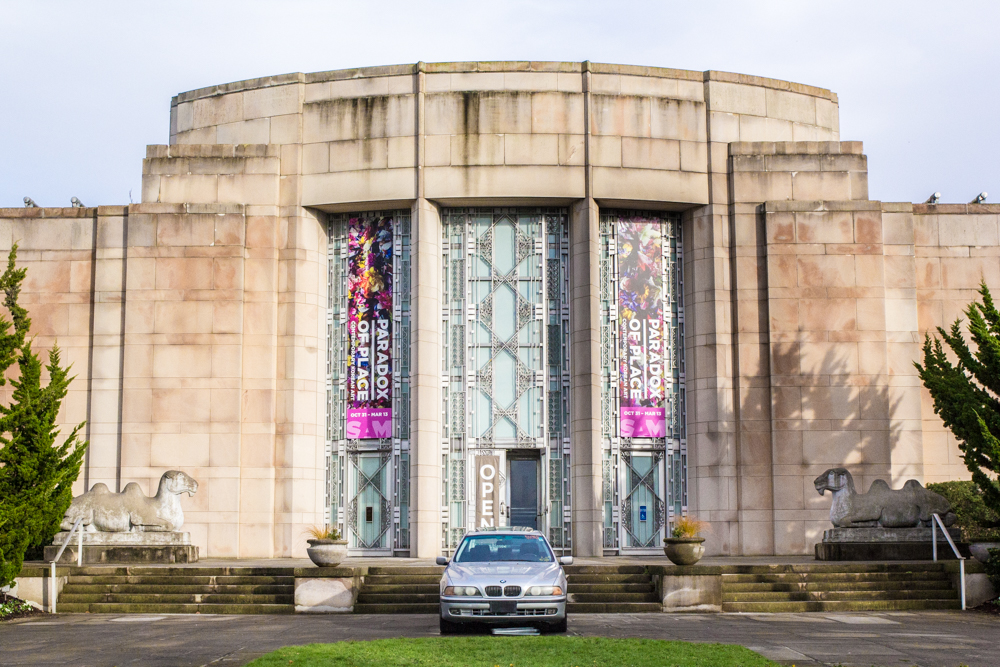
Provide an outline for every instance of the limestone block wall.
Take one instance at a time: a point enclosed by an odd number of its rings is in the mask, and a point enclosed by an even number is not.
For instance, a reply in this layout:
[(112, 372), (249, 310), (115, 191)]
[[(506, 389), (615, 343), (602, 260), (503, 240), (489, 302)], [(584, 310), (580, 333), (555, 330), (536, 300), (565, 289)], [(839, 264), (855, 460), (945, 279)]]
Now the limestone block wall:
[(828, 525), (829, 499), (818, 496), (811, 479), (831, 467), (844, 466), (850, 468), (861, 491), (879, 478), (900, 484), (893, 473), (909, 475), (921, 473), (919, 384), (912, 363), (917, 347), (915, 325), (916, 304), (912, 289), (900, 288), (890, 265), (894, 250), (884, 243), (882, 214), (879, 202), (828, 202), (819, 207), (802, 203), (766, 204), (767, 282), (770, 335), (770, 388), (775, 534), (776, 553), (808, 553)]
[[(405, 65), (277, 76), (210, 87), (177, 95), (172, 104), (170, 144), (269, 144), (297, 148), (302, 182), (300, 204), (331, 209), (408, 203), (417, 198), (418, 180), (426, 199), (457, 202), (526, 199), (566, 203), (587, 196), (586, 179), (590, 179), (590, 195), (608, 205), (707, 203), (709, 188), (719, 191), (718, 201), (726, 201), (726, 145), (732, 141), (837, 140), (839, 132), (836, 96), (824, 89), (746, 75), (579, 62), (472, 62)], [(712, 171), (721, 175), (713, 185), (709, 184)]]
[[(95, 208), (42, 208), (0, 209), (0, 247), (5, 257), (14, 243), (19, 244), (18, 265), (28, 269), (20, 299), (32, 319), (33, 348), (45, 362), (49, 350), (56, 344), (61, 348), (63, 364), (72, 364), (72, 373), (76, 376), (63, 403), (58, 419), (64, 434), (81, 421), (89, 422), (81, 435), (92, 442), (83, 471), (73, 490), (79, 493), (95, 483), (102, 482), (115, 489), (119, 458), (120, 371), (122, 336), (122, 242), (127, 211), (125, 207), (104, 206)], [(0, 389), (0, 401), (9, 402), (11, 389), (9, 385)]]
[[(1000, 248), (998, 238), (1000, 223), (1000, 205), (996, 204), (902, 204), (897, 214), (899, 235), (912, 239), (915, 255), (915, 283), (918, 306), (918, 330), (922, 341), (924, 334), (936, 335), (936, 327), (948, 328), (958, 318), (967, 319), (962, 312), (969, 303), (977, 299), (980, 282), (984, 280), (995, 295), (1000, 289)], [(926, 482), (970, 477), (955, 440), (933, 412), (933, 404), (928, 393), (922, 390), (922, 412), (923, 450)]]

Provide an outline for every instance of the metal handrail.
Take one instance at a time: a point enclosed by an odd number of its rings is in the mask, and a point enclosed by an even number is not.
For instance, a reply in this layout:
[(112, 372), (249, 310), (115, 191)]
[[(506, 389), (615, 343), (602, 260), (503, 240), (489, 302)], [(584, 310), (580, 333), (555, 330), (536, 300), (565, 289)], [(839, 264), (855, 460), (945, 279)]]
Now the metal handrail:
[(77, 565), (82, 567), (83, 543), (83, 529), (81, 525), (83, 520), (81, 517), (75, 521), (65, 541), (50, 564), (50, 578), (49, 582), (50, 602), (49, 609), (50, 613), (56, 613), (56, 564), (61, 557), (71, 540), (74, 533), (79, 527), (78, 541)]
[(966, 558), (960, 554), (957, 548), (941, 518), (937, 513), (932, 513), (932, 524), (933, 560), (938, 561), (937, 536), (937, 525), (940, 525), (943, 533), (960, 564), (961, 609), (966, 610), (966, 599), (965, 568), (964, 563)]

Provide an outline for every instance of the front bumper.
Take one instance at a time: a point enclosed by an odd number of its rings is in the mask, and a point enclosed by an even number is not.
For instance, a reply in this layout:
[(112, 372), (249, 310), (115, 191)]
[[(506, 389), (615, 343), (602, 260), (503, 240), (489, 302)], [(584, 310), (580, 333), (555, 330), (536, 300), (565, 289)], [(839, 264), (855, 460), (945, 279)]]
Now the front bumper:
[(566, 596), (559, 597), (526, 597), (513, 600), (509, 598), (493, 598), (494, 602), (516, 602), (516, 612), (499, 612), (491, 611), (490, 598), (442, 597), (440, 604), (440, 615), (442, 619), (454, 623), (483, 623), (493, 625), (518, 625), (526, 622), (552, 624), (561, 623), (566, 617)]

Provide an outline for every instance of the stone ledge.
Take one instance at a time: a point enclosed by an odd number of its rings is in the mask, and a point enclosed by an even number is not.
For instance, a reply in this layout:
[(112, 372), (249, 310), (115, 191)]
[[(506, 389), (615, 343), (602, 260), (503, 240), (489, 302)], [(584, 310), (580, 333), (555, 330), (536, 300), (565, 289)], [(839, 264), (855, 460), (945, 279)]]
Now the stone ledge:
[(837, 95), (829, 90), (803, 84), (750, 75), (709, 70), (699, 71), (605, 63), (554, 61), (465, 61), (461, 62), (423, 63), (366, 67), (310, 73), (298, 72), (233, 82), (183, 92), (171, 98), (171, 106), (199, 99), (232, 93), (277, 86), (376, 77), (413, 75), (421, 71), (429, 73), (528, 72), (582, 73), (586, 69), (595, 73), (657, 77), (694, 81), (735, 83), (798, 93), (837, 102)]
[(274, 144), (171, 144), (167, 145), (146, 145), (146, 159), (165, 158), (239, 158), (280, 157), (280, 145)]
[(914, 212), (915, 204), (908, 202), (882, 202), (882, 211), (886, 213), (909, 213)]
[(69, 207), (23, 207), (17, 208), (12, 207), (8, 208), (0, 208), (0, 218), (20, 218), (24, 219), (37, 218), (44, 218), (48, 219), (57, 218), (84, 218), (91, 217), (99, 210), (95, 207), (87, 207), (83, 208)]
[(1000, 204), (939, 204), (913, 203), (912, 208), (914, 214), (995, 214), (1000, 213)]
[(732, 142), (728, 143), (730, 156), (745, 155), (753, 156), (762, 155), (821, 155), (825, 154), (842, 155), (863, 155), (863, 142), (857, 141), (801, 141), (799, 142)]
[(842, 212), (865, 211), (881, 211), (881, 202), (876, 200), (842, 200), (820, 201), (766, 201), (762, 204), (764, 212), (768, 213), (781, 212), (824, 212), (837, 211)]

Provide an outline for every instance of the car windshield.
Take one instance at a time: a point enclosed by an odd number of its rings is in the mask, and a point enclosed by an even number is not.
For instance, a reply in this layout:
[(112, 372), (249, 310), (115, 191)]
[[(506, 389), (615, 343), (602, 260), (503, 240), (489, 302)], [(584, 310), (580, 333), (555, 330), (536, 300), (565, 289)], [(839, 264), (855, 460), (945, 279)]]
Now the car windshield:
[(535, 562), (554, 562), (554, 557), (545, 540), (540, 535), (526, 535), (494, 534), (492, 535), (472, 535), (465, 538), (456, 552), (453, 562), (464, 563), (496, 561)]

